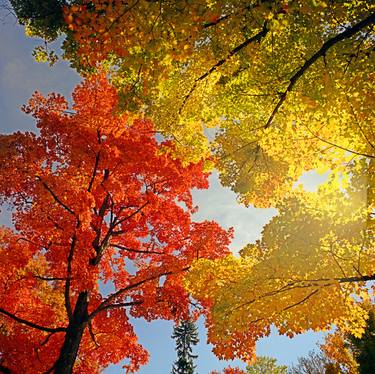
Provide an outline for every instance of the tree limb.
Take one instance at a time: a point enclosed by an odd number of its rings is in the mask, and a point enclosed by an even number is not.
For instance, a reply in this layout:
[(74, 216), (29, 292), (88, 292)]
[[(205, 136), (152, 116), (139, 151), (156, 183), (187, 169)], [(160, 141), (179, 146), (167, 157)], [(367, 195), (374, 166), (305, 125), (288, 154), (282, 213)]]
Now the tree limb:
[(36, 177), (42, 184), (50, 193), (54, 200), (60, 205), (68, 212), (77, 218), (77, 217), (74, 211), (60, 200), (59, 198), (54, 192), (47, 184), (47, 183), (42, 180), (41, 177), (37, 176)]
[(67, 328), (62, 327), (52, 328), (45, 327), (16, 316), (16, 315), (7, 311), (2, 308), (0, 308), (0, 313), (1, 313), (16, 321), (29, 327), (43, 331), (52, 333), (59, 332), (65, 332)]
[(76, 233), (72, 238), (72, 240), (67, 261), (67, 277), (65, 283), (64, 295), (65, 299), (65, 305), (69, 321), (72, 321), (73, 317), (72, 306), (71, 308), (70, 297), (70, 288), (72, 276), (72, 264), (77, 237), (76, 239)]
[(199, 82), (203, 80), (212, 73), (225, 63), (234, 55), (239, 52), (250, 44), (254, 42), (258, 42), (267, 35), (268, 31), (269, 31), (267, 27), (267, 22), (265, 22), (263, 26), (262, 30), (253, 36), (245, 40), (245, 41), (234, 48), (228, 53), (226, 57), (220, 60), (215, 64), (207, 71), (202, 75), (200, 77), (196, 78), (193, 85), (186, 96), (184, 98), (182, 102), (181, 106), (179, 110), (179, 114), (181, 114), (187, 102), (196, 88)]
[(163, 252), (159, 252), (150, 250), (151, 251), (145, 250), (141, 250), (129, 248), (118, 244), (110, 244), (111, 247), (119, 248), (118, 249), (127, 251), (132, 252), (138, 253), (151, 254), (157, 254), (161, 255), (165, 254)]
[(163, 276), (171, 275), (176, 273), (181, 272), (187, 271), (190, 267), (185, 267), (180, 270), (175, 272), (171, 271), (169, 271), (157, 274), (150, 277), (131, 284), (111, 294), (90, 314), (89, 319), (91, 319), (113, 301), (118, 297), (125, 293), (126, 292), (138, 287), (150, 281), (155, 280)]
[(94, 167), (91, 179), (88, 186), (87, 191), (90, 192), (94, 182), (98, 167), (100, 159), (100, 150), (96, 155)]
[(305, 61), (304, 65), (290, 78), (288, 87), (286, 89), (280, 96), (279, 100), (272, 112), (267, 122), (264, 127), (266, 129), (271, 125), (274, 118), (277, 113), (285, 101), (287, 96), (289, 92), (291, 92), (297, 82), (304, 74), (320, 57), (324, 57), (329, 49), (341, 41), (349, 38), (368, 26), (375, 23), (375, 12), (368, 16), (368, 17), (356, 24), (326, 41), (317, 52), (312, 55), (309, 59)]

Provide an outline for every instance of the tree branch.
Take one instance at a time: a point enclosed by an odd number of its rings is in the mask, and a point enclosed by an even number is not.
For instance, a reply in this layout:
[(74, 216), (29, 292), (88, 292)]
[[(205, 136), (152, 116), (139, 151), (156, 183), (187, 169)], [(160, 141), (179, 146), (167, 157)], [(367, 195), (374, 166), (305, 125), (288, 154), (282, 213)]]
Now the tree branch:
[(260, 42), (260, 40), (266, 36), (268, 32), (267, 23), (265, 22), (263, 26), (262, 30), (253, 36), (245, 40), (244, 42), (237, 46), (228, 53), (226, 57), (220, 60), (215, 64), (207, 71), (202, 75), (200, 77), (196, 78), (193, 85), (186, 96), (184, 98), (182, 102), (181, 106), (179, 110), (179, 114), (181, 114), (187, 102), (196, 88), (199, 82), (203, 80), (212, 73), (225, 63), (234, 55), (239, 52), (250, 44), (254, 42)]
[(54, 200), (60, 205), (67, 211), (71, 214), (76, 218), (78, 218), (77, 217), (74, 211), (61, 201), (59, 198), (49, 186), (43, 181), (42, 181), (41, 177), (37, 176), (36, 177), (42, 184), (50, 193)]
[(149, 201), (146, 201), (145, 203), (136, 210), (129, 215), (125, 217), (124, 217), (119, 220), (115, 222), (115, 226), (116, 226), (127, 220), (131, 218), (135, 215), (142, 211), (144, 207), (146, 207), (149, 203)]
[(126, 307), (130, 306), (139, 305), (143, 303), (143, 301), (133, 301), (129, 302), (119, 303), (111, 304), (107, 305), (100, 309), (98, 312), (104, 311), (105, 310), (119, 308)]
[(98, 153), (96, 155), (94, 167), (91, 179), (88, 186), (87, 191), (90, 192), (94, 182), (98, 167), (100, 159), (100, 151), (98, 151)]
[[(292, 280), (283, 286), (277, 289), (263, 294), (258, 297), (245, 302), (238, 305), (230, 310), (232, 311), (236, 310), (251, 304), (255, 302), (260, 299), (272, 296), (297, 289), (307, 288), (312, 287), (318, 287), (318, 290), (323, 287), (327, 287), (332, 286), (336, 283), (333, 282), (344, 283), (348, 283), (363, 282), (375, 280), (375, 274), (370, 275), (365, 275), (354, 277), (325, 278), (317, 279), (312, 279)], [(327, 283), (321, 284), (321, 282), (329, 282)], [(273, 278), (274, 281), (277, 278)]]
[(375, 13), (372, 14), (360, 22), (346, 29), (346, 30), (327, 40), (317, 52), (312, 55), (309, 59), (305, 61), (304, 65), (290, 78), (288, 87), (286, 89), (280, 96), (280, 99), (275, 107), (272, 112), (264, 128), (268, 128), (272, 123), (275, 116), (285, 101), (287, 96), (289, 92), (291, 92), (297, 82), (304, 74), (320, 57), (324, 57), (329, 49), (341, 41), (349, 38), (371, 24), (375, 23)]
[(33, 277), (39, 279), (39, 280), (48, 281), (66, 281), (67, 279), (68, 278), (62, 277), (47, 277), (41, 276), (37, 274), (33, 274)]
[(16, 316), (16, 315), (7, 311), (2, 308), (0, 308), (0, 313), (1, 313), (16, 321), (29, 327), (43, 331), (52, 333), (61, 332), (65, 332), (67, 328), (59, 327), (55, 328), (51, 328), (45, 327)]
[(145, 279), (139, 281), (129, 285), (111, 294), (90, 314), (89, 319), (91, 319), (102, 310), (103, 310), (113, 301), (118, 297), (125, 293), (126, 292), (138, 287), (150, 281), (155, 280), (163, 276), (171, 275), (176, 273), (181, 272), (187, 271), (190, 267), (185, 267), (178, 271), (174, 272), (173, 271), (169, 271), (157, 274)]
[(314, 295), (320, 290), (318, 289), (317, 289), (313, 291), (308, 295), (301, 300), (283, 309), (282, 311), (285, 311), (290, 309), (303, 303), (313, 296)]
[(360, 153), (355, 151), (331, 142), (327, 140), (320, 137), (312, 131), (310, 129), (307, 125), (304, 125), (313, 136), (319, 140), (334, 147), (341, 149), (348, 152), (356, 155), (365, 157), (370, 158), (375, 158), (375, 156), (365, 153)]
[(113, 247), (117, 248), (121, 250), (125, 250), (126, 251), (138, 253), (151, 254), (156, 254), (161, 255), (165, 254), (163, 252), (159, 252), (150, 250), (151, 251), (145, 250), (141, 250), (129, 248), (118, 244), (110, 244), (111, 247)]
[(95, 335), (93, 331), (92, 323), (90, 321), (88, 324), (89, 333), (92, 340), (96, 346), (96, 347), (100, 347), (100, 345), (96, 340)]
[(71, 322), (73, 318), (73, 314), (71, 305), (70, 300), (70, 288), (72, 276), (72, 264), (76, 242), (77, 238), (76, 239), (76, 234), (73, 235), (71, 244), (67, 260), (67, 277), (65, 283), (64, 295), (65, 299), (65, 305), (69, 321)]

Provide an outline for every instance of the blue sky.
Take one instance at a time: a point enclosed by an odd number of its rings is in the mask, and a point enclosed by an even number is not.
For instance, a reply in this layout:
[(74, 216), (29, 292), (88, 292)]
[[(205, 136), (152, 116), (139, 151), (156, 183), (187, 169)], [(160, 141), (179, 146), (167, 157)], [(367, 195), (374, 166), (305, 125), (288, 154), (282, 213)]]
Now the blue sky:
[[(0, 67), (0, 133), (10, 133), (16, 131), (30, 131), (35, 129), (33, 119), (25, 115), (20, 111), (20, 107), (25, 103), (35, 90), (40, 91), (45, 94), (52, 91), (58, 92), (70, 99), (70, 94), (75, 85), (80, 81), (80, 77), (71, 69), (67, 63), (59, 62), (55, 67), (51, 68), (47, 65), (37, 63), (32, 60), (31, 53), (36, 41), (25, 37), (22, 29), (16, 23), (14, 18), (8, 17), (0, 23), (0, 48), (1, 52)], [(210, 179), (211, 183), (210, 189), (206, 191), (194, 191), (194, 202), (200, 206), (200, 210), (195, 216), (195, 220), (214, 219), (227, 228), (231, 226), (235, 227), (235, 239), (232, 246), (233, 251), (237, 251), (245, 244), (255, 240), (259, 237), (262, 227), (276, 211), (272, 210), (249, 208), (237, 204), (234, 193), (220, 186), (217, 176), (213, 175)], [(170, 338), (173, 326), (170, 322), (158, 321), (150, 324), (137, 319), (134, 325), (140, 341), (150, 352), (150, 363), (141, 369), (139, 373), (144, 374), (159, 374), (169, 373), (173, 362), (175, 358), (174, 341)], [(297, 357), (306, 355), (308, 351), (316, 347), (316, 342), (324, 335), (315, 333), (309, 333), (298, 336), (293, 339), (280, 336), (274, 332), (268, 337), (258, 343), (258, 354), (272, 356), (278, 359), (278, 363), (290, 365)], [(211, 347), (206, 344), (205, 331), (203, 321), (199, 320), (200, 342), (194, 352), (199, 355), (197, 362), (197, 373), (202, 374), (222, 368), (228, 365), (244, 367), (245, 365), (238, 361), (228, 363), (218, 360), (211, 352)], [(104, 370), (106, 374), (122, 373), (121, 366), (114, 366)], [(8, 218), (4, 212), (0, 218), (0, 224), (5, 224), (9, 222)], [(316, 182), (316, 175), (309, 175), (306, 180), (312, 185)]]

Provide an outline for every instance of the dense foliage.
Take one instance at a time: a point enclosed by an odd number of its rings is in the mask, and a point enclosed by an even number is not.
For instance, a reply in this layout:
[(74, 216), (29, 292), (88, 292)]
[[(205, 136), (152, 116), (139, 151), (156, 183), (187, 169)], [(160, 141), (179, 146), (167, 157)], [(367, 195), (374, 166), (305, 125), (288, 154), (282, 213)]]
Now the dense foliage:
[(46, 97), (36, 92), (23, 111), (34, 115), (40, 134), (18, 132), (0, 137), (0, 203), (8, 203), (13, 209), (14, 229), (0, 228), (0, 330), (1, 366), (18, 373), (40, 373), (52, 370), (57, 373), (77, 373), (94, 373), (111, 364), (127, 358), (126, 369), (131, 373), (147, 362), (148, 353), (138, 342), (129, 317), (142, 317), (149, 321), (159, 318), (173, 320), (187, 319), (190, 303), (189, 294), (183, 289), (182, 278), (194, 259), (222, 257), (227, 254), (231, 233), (222, 230), (216, 222), (192, 222), (190, 216), (195, 210), (190, 192), (192, 188), (208, 188), (207, 174), (203, 172), (202, 163), (183, 166), (179, 160), (172, 159), (165, 150), (173, 145), (157, 141), (151, 122), (141, 118), (130, 124), (126, 116), (116, 112), (117, 93), (103, 76), (94, 76), (77, 87), (73, 94), (74, 104), (70, 110), (65, 98), (55, 93)]
[[(159, 131), (168, 141), (159, 146), (157, 155), (177, 163), (181, 169), (214, 165), (219, 170), (222, 184), (231, 188), (245, 205), (278, 208), (278, 213), (264, 229), (261, 240), (245, 247), (238, 258), (232, 255), (220, 259), (226, 238), (222, 235), (217, 252), (193, 263), (185, 283), (187, 288), (206, 308), (209, 341), (215, 345), (215, 353), (222, 358), (239, 357), (250, 362), (255, 356), (255, 341), (269, 334), (272, 323), (282, 333), (292, 336), (310, 329), (323, 330), (335, 325), (343, 332), (359, 337), (366, 331), (367, 310), (363, 305), (371, 299), (371, 285), (365, 282), (375, 279), (374, 233), (375, 187), (374, 76), (375, 2), (360, 0), (193, 0), (171, 1), (135, 0), (131, 1), (115, 0), (46, 1), (14, 0), (13, 5), (20, 22), (27, 25), (30, 33), (50, 40), (64, 32), (63, 54), (80, 73), (88, 75), (104, 70), (118, 92), (116, 122), (125, 115), (129, 122), (143, 114), (151, 118), (155, 125), (146, 131)], [(301, 176), (308, 171), (329, 175), (316, 192), (307, 192), (296, 186)], [(49, 154), (59, 135), (58, 127), (51, 127), (51, 139), (43, 151)], [(75, 174), (79, 182), (89, 176), (83, 160)], [(53, 176), (56, 162), (60, 162), (60, 152), (65, 152), (65, 145), (48, 165)], [(142, 132), (147, 121), (135, 120), (135, 129)], [(120, 148), (116, 145), (108, 159), (116, 159)], [(52, 15), (43, 13), (44, 4), (51, 4)], [(5, 186), (22, 184), (12, 179), (3, 182)], [(201, 229), (195, 237), (212, 238)], [(82, 201), (81, 191), (68, 194)], [(42, 58), (55, 60), (46, 51)], [(99, 155), (96, 144), (93, 153), (95, 158)], [(190, 207), (184, 191), (182, 200)], [(18, 229), (27, 230), (22, 221)], [(119, 190), (123, 189), (123, 182), (116, 185)], [(119, 165), (129, 162), (119, 158)], [(4, 160), (13, 159), (6, 153)], [(212, 129), (208, 138), (207, 127)], [(92, 180), (97, 181), (95, 170)]]

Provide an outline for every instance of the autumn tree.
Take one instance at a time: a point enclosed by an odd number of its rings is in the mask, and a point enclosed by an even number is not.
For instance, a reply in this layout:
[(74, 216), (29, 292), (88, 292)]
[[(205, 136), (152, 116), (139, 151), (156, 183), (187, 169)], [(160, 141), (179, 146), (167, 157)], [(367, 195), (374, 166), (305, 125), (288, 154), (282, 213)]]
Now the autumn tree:
[(179, 324), (175, 325), (172, 337), (176, 342), (177, 360), (174, 364), (172, 370), (172, 374), (194, 374), (196, 367), (194, 364), (194, 360), (199, 356), (193, 354), (192, 350), (194, 345), (197, 345), (199, 341), (198, 335), (198, 331), (194, 323), (191, 319), (186, 320), (182, 320)]
[(255, 362), (251, 364), (246, 367), (246, 374), (286, 374), (287, 372), (287, 366), (283, 365), (277, 365), (277, 361), (275, 358), (264, 356), (257, 356)]
[[(190, 216), (196, 209), (192, 203), (191, 188), (208, 188), (207, 176), (200, 163), (183, 165), (179, 160), (170, 157), (168, 150), (174, 145), (156, 138), (151, 121), (140, 119), (130, 122), (126, 116), (117, 112), (118, 95), (102, 74), (84, 81), (73, 93), (74, 104), (70, 109), (65, 99), (58, 94), (42, 95), (36, 92), (24, 110), (36, 119), (39, 134), (18, 132), (0, 137), (0, 202), (12, 207), (14, 229), (0, 229), (0, 338), (2, 370), (26, 373), (54, 372), (59, 373), (95, 373), (110, 364), (125, 359), (126, 372), (133, 372), (147, 362), (148, 353), (137, 341), (129, 317), (141, 317), (149, 321), (160, 318), (178, 321), (187, 317), (190, 309), (189, 295), (183, 288), (182, 280), (192, 261), (201, 257), (213, 259), (227, 254), (231, 233), (223, 230), (214, 222), (192, 222)], [(107, 284), (113, 291), (108, 293)]]
[(215, 345), (214, 353), (223, 358), (240, 357), (249, 361), (254, 355), (255, 343), (259, 338), (269, 335), (272, 324), (282, 333), (291, 337), (310, 329), (315, 330), (329, 329), (333, 325), (341, 326), (359, 338), (365, 331), (367, 311), (361, 306), (361, 300), (368, 300), (371, 290), (366, 281), (375, 280), (374, 234), (369, 235), (366, 223), (369, 211), (366, 199), (368, 184), (366, 173), (367, 163), (361, 162), (363, 169), (353, 174), (351, 183), (342, 189), (342, 181), (333, 179), (316, 193), (297, 189), (289, 198), (278, 205), (278, 214), (264, 228), (261, 240), (244, 248), (240, 257), (229, 256), (218, 260), (197, 260), (187, 277), (186, 286), (198, 300), (212, 303), (213, 307), (208, 313), (208, 340)]
[(304, 171), (319, 167), (325, 169), (336, 168), (357, 155), (373, 155), (371, 103), (373, 99), (372, 87), (374, 4), (368, 1), (288, 0), (271, 1), (261, 0), (245, 1), (241, 0), (185, 1), (174, 2), (138, 0), (133, 2), (89, 0), (64, 5), (64, 14), (66, 38), (63, 45), (65, 55), (79, 71), (89, 72), (101, 65), (107, 68), (118, 88), (124, 103), (123, 108), (130, 111), (142, 107), (155, 121), (158, 129), (177, 140), (177, 149), (194, 159), (208, 153), (207, 142), (203, 132), (203, 126), (217, 126), (222, 129), (214, 146), (223, 183), (231, 187), (246, 204), (254, 203), (262, 206), (273, 204), (290, 190), (293, 184)]
[(316, 351), (310, 351), (306, 357), (299, 357), (296, 365), (292, 365), (292, 367), (288, 370), (288, 374), (342, 374), (339, 368), (332, 363), (326, 356), (322, 354), (322, 352), (317, 353)]
[(369, 309), (369, 317), (366, 323), (365, 331), (361, 337), (357, 337), (343, 330), (338, 329), (326, 337), (325, 344), (321, 346), (323, 353), (341, 368), (342, 372), (346, 372), (352, 374), (369, 374), (374, 371), (375, 359), (375, 333), (374, 335), (375, 325), (374, 310), (372, 306)]

